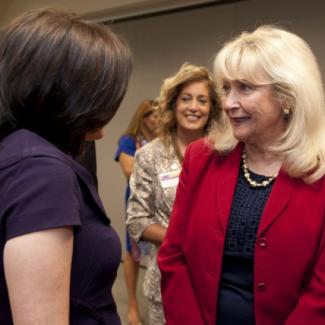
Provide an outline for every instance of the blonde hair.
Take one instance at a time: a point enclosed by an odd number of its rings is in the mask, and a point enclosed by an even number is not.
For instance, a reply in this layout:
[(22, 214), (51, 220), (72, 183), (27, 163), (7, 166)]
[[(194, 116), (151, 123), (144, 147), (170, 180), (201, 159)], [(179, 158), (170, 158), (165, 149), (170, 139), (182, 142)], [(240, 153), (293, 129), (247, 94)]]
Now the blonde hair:
[(137, 140), (140, 137), (144, 137), (144, 129), (145, 125), (144, 122), (144, 118), (148, 116), (158, 109), (156, 102), (152, 100), (147, 99), (142, 101), (136, 110), (124, 134), (132, 137)]
[(165, 145), (167, 145), (172, 131), (176, 129), (176, 119), (174, 109), (177, 98), (185, 86), (195, 82), (205, 82), (208, 88), (211, 105), (210, 113), (206, 127), (207, 131), (214, 121), (218, 119), (220, 115), (220, 108), (215, 83), (208, 71), (205, 67), (193, 65), (185, 62), (180, 68), (175, 75), (164, 80), (161, 89), (159, 97), (157, 100), (159, 108), (160, 121), (157, 134), (162, 140)]
[[(266, 148), (270, 151), (283, 154), (284, 158), (283, 169), (292, 177), (301, 178), (307, 183), (311, 183), (321, 178), (325, 173), (325, 116), (324, 95), (320, 71), (315, 57), (307, 43), (297, 35), (273, 26), (261, 26), (252, 33), (244, 32), (228, 43), (217, 53), (214, 64), (214, 71), (218, 92), (222, 97), (222, 87), (224, 80), (244, 80), (254, 85), (271, 85), (274, 92), (274, 97), (283, 110), (289, 111), (289, 116), (286, 120), (286, 128), (280, 139), (276, 139), (275, 144)], [(233, 149), (238, 142), (233, 135), (228, 119), (223, 111), (221, 121), (211, 132), (209, 136), (213, 140), (215, 149), (222, 153), (226, 153)]]

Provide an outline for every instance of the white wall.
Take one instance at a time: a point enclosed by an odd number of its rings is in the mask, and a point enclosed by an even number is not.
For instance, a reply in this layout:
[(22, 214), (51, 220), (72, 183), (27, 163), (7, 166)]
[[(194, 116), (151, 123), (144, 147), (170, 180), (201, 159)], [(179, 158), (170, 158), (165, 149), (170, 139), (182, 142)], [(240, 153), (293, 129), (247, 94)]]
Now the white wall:
[(134, 55), (134, 68), (127, 95), (118, 113), (107, 127), (107, 134), (105, 138), (97, 143), (98, 171), (100, 186), (100, 192), (108, 212), (123, 241), (124, 237), (124, 204), (123, 200), (125, 183), (124, 178), (117, 163), (112, 161), (118, 138), (125, 128), (138, 103), (145, 98), (152, 98), (158, 95), (162, 79), (174, 73), (182, 63), (186, 61), (211, 67), (213, 56), (224, 41), (242, 29), (254, 27), (262, 23), (279, 23), (302, 36), (310, 43), (323, 68), (325, 64), (325, 47), (324, 43), (325, 21), (324, 17), (325, 3), (321, 0), (299, 0), (250, 0), (242, 2), (156, 17), (120, 23), (112, 26), (114, 30), (123, 35), (130, 42)]

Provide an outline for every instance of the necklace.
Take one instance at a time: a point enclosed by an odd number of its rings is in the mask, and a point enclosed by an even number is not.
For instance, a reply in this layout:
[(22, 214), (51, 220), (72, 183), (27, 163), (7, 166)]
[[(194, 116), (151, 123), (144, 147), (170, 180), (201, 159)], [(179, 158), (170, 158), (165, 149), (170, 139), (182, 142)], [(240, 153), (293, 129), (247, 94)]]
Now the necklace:
[(242, 156), (243, 164), (242, 166), (244, 174), (244, 177), (251, 187), (258, 188), (265, 187), (269, 186), (274, 179), (278, 176), (278, 172), (274, 175), (267, 178), (269, 179), (264, 180), (261, 182), (257, 182), (251, 178), (251, 176), (249, 172), (247, 161), (247, 156), (245, 151), (243, 151)]

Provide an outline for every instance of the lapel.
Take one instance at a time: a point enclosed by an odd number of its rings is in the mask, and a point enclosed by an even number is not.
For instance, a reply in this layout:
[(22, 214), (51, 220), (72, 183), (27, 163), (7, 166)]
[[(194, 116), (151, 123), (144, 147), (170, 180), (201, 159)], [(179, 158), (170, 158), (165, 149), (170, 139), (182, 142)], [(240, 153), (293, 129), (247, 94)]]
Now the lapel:
[(230, 154), (225, 157), (220, 157), (218, 160), (219, 167), (216, 174), (217, 180), (217, 194), (216, 198), (217, 202), (218, 215), (220, 216), (220, 220), (221, 226), (223, 231), (226, 232), (228, 221), (230, 214), (231, 206), (235, 189), (237, 182), (240, 165), (242, 149), (242, 145), (238, 144), (234, 150)]
[[(242, 150), (242, 144), (238, 144), (237, 146), (229, 155), (224, 158), (220, 157), (218, 161), (219, 167), (216, 174), (217, 182), (216, 181), (217, 187), (217, 207), (223, 232), (226, 232), (229, 216), (230, 216), (231, 206), (237, 182), (240, 165)], [(290, 199), (294, 189), (294, 180), (281, 170), (274, 184), (269, 198), (264, 209), (260, 224), (259, 225), (257, 236), (261, 235), (276, 219), (285, 208), (287, 205)]]
[(276, 179), (271, 192), (268, 200), (264, 209), (257, 233), (257, 237), (263, 233), (276, 219), (285, 208), (289, 201), (293, 192), (294, 188), (295, 181), (284, 172), (281, 169), (278, 176)]

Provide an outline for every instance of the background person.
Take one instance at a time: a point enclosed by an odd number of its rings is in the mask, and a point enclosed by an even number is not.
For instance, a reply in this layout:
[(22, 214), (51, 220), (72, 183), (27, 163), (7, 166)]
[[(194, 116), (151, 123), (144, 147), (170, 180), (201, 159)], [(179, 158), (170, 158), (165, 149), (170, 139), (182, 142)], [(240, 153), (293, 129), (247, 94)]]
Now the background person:
[(84, 21), (71, 14), (48, 9), (30, 11), (15, 19), (2, 34), (0, 44), (0, 192), (1, 199), (0, 216), (0, 324), (6, 325), (17, 324), (78, 325), (99, 324), (116, 325), (120, 324), (111, 290), (121, 258), (120, 241), (103, 208), (92, 175), (73, 158), (82, 152), (83, 142), (102, 138), (103, 128), (115, 114), (126, 90), (131, 67), (130, 51), (127, 45), (106, 27)]
[[(125, 199), (126, 205), (130, 194), (129, 180), (133, 167), (134, 156), (136, 151), (154, 138), (156, 134), (158, 114), (157, 109), (154, 105), (154, 101), (146, 99), (140, 104), (134, 114), (125, 132), (119, 140), (119, 144), (114, 159), (119, 162), (123, 172), (127, 180), (127, 186), (125, 194)], [(128, 295), (128, 320), (130, 325), (137, 325), (141, 324), (139, 312), (139, 308), (136, 293), (139, 265), (141, 254), (141, 249), (134, 239), (131, 239), (130, 235), (126, 231), (126, 251), (124, 257), (124, 272)], [(142, 245), (142, 250), (145, 254), (150, 247)]]
[(159, 264), (162, 275), (162, 292), (167, 324), (270, 325), (304, 325), (309, 323), (317, 325), (325, 324), (325, 162), (325, 117), (324, 96), (319, 68), (309, 47), (298, 35), (270, 26), (263, 26), (251, 33), (245, 32), (224, 46), (215, 58), (215, 74), (225, 117), (223, 127), (217, 127), (210, 137), (211, 142), (201, 141), (189, 146), (184, 162), (171, 222), (159, 255)]
[(185, 63), (174, 76), (166, 79), (163, 83), (158, 101), (160, 117), (158, 138), (136, 152), (133, 173), (130, 180), (131, 194), (128, 205), (127, 214), (127, 225), (131, 236), (138, 241), (145, 240), (154, 243), (156, 246), (151, 252), (147, 267), (144, 284), (144, 294), (148, 298), (149, 324), (165, 324), (161, 302), (160, 287), (160, 276), (156, 259), (157, 250), (165, 235), (172, 206), (174, 201), (177, 183), (183, 157), (187, 145), (205, 135), (212, 121), (216, 119), (218, 114), (217, 96), (214, 83), (206, 68)]

